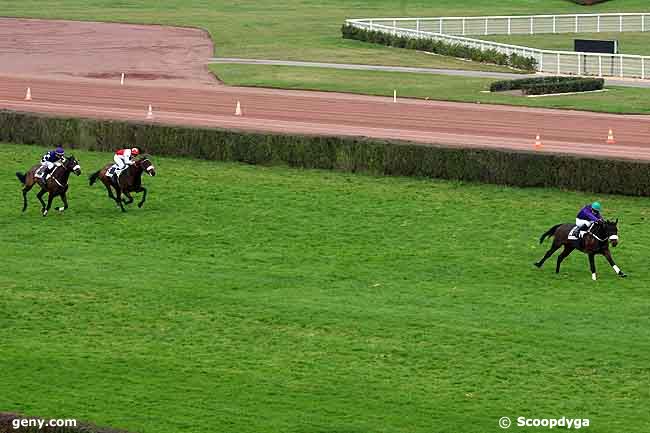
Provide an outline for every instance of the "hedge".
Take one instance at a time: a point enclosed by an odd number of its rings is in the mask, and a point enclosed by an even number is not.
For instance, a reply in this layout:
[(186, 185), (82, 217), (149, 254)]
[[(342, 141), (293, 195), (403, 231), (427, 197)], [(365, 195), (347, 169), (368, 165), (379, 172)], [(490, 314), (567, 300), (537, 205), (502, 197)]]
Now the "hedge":
[(524, 94), (533, 94), (535, 95), (542, 94), (580, 92), (598, 90), (604, 89), (604, 79), (600, 78), (572, 77), (554, 77), (538, 77), (522, 79), (497, 81), (492, 83), (490, 89), (493, 92), (513, 90), (522, 90)]
[(488, 50), (481, 50), (476, 48), (472, 48), (459, 44), (452, 44), (442, 41), (424, 38), (412, 38), (379, 31), (361, 29), (348, 24), (344, 24), (341, 29), (343, 38), (352, 39), (402, 48), (418, 50), (480, 62), (507, 66), (528, 71), (535, 71), (537, 66), (537, 60), (531, 57), (525, 57), (514, 53), (510, 55), (498, 52), (492, 49)]
[(0, 141), (49, 146), (64, 144), (68, 147), (100, 151), (112, 151), (125, 145), (136, 145), (152, 155), (191, 157), (211, 160), (236, 161), (254, 164), (279, 164), (294, 167), (328, 169), (384, 175), (426, 177), (528, 187), (550, 187), (606, 193), (650, 196), (650, 164), (636, 161), (600, 159), (533, 152), (520, 152), (481, 148), (464, 148), (350, 137), (267, 134), (217, 129), (205, 129), (112, 121), (54, 117), (5, 111), (0, 111)]
[(571, 0), (572, 2), (583, 5), (591, 5), (604, 2), (609, 0)]

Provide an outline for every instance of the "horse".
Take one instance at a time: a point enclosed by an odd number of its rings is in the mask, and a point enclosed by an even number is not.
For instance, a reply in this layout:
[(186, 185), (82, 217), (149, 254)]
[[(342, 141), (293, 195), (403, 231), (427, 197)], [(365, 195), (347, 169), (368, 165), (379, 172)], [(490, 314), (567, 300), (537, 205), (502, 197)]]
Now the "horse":
[[(127, 211), (122, 204), (132, 204), (134, 200), (130, 193), (143, 192), (142, 200), (137, 204), (140, 209), (143, 205), (147, 196), (147, 189), (142, 186), (141, 181), (142, 172), (146, 172), (151, 177), (157, 175), (153, 164), (146, 156), (137, 160), (131, 165), (124, 169), (120, 175), (118, 180), (115, 179), (116, 176), (108, 176), (108, 172), (113, 164), (109, 163), (99, 170), (91, 174), (89, 178), (89, 184), (92, 186), (99, 178), (104, 185), (108, 193), (108, 197), (116, 202), (123, 212)], [(124, 202), (121, 196), (123, 193), (129, 200)], [(113, 193), (113, 188), (115, 191), (115, 196)]]
[[(23, 204), (22, 213), (27, 209), (27, 194), (37, 183), (42, 189), (37, 193), (37, 197), (42, 205), (42, 213), (44, 217), (48, 214), (54, 198), (60, 196), (64, 206), (56, 209), (62, 213), (68, 208), (68, 204), (66, 195), (68, 188), (68, 181), (70, 173), (74, 172), (78, 177), (81, 173), (81, 169), (79, 164), (73, 155), (65, 158), (62, 163), (57, 163), (47, 178), (39, 180), (35, 175), (41, 164), (34, 165), (28, 172), (24, 174), (16, 171), (16, 176), (20, 182), (24, 185), (22, 192), (23, 198)], [(48, 193), (48, 201), (47, 206), (42, 198), (45, 193)]]
[(557, 258), (556, 273), (559, 273), (562, 261), (576, 249), (588, 255), (592, 278), (595, 282), (597, 278), (595, 263), (595, 255), (599, 254), (604, 256), (617, 274), (621, 277), (626, 277), (626, 274), (617, 266), (612, 257), (609, 247), (610, 241), (613, 247), (616, 247), (618, 243), (618, 219), (615, 221), (597, 221), (593, 223), (589, 229), (584, 235), (581, 241), (569, 240), (568, 237), (569, 233), (575, 226), (571, 224), (559, 224), (552, 227), (540, 237), (540, 244), (542, 244), (547, 237), (553, 236), (553, 242), (550, 248), (545, 255), (540, 261), (534, 264), (540, 269), (545, 261), (549, 258), (560, 248), (564, 245), (564, 249)]

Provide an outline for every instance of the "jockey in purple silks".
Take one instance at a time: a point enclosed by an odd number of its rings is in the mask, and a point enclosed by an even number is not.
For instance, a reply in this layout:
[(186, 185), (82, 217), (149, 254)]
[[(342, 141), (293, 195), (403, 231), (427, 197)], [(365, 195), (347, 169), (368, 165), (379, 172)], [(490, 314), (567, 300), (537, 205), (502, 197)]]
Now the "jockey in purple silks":
[[(60, 146), (53, 150), (49, 151), (42, 156), (41, 163), (42, 169), (38, 170), (36, 174), (37, 178), (45, 180), (47, 179), (47, 175), (51, 172), (54, 167), (56, 163), (61, 162), (64, 158), (65, 154), (64, 149)], [(39, 172), (40, 170), (40, 177), (38, 172)]]
[[(601, 204), (597, 201), (590, 204), (585, 205), (579, 212), (576, 218), (576, 225), (579, 229), (579, 238), (581, 238), (591, 226), (594, 222), (604, 220), (600, 213), (601, 209)], [(570, 234), (569, 237), (571, 239), (578, 239)]]

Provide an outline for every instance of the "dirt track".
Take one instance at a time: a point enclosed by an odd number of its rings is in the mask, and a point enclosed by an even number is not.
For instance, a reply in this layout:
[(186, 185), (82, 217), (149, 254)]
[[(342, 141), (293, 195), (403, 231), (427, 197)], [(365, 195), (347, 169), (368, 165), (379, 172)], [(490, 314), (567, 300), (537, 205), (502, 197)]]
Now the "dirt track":
[[(52, 56), (41, 56), (21, 63), (25, 69), (20, 76), (0, 65), (0, 108), (33, 112), (145, 121), (147, 106), (151, 104), (154, 110), (153, 122), (266, 131), (335, 135), (364, 136), (409, 140), (425, 143), (532, 150), (536, 133), (541, 133), (544, 148), (540, 151), (650, 160), (650, 144), (648, 140), (649, 116), (621, 116), (581, 112), (427, 101), (403, 100), (393, 103), (391, 98), (370, 97), (340, 94), (215, 86), (201, 75), (201, 61), (192, 64), (184, 79), (169, 80), (161, 74), (160, 63), (138, 63), (137, 69), (142, 76), (156, 79), (134, 80), (128, 73), (125, 86), (119, 85), (119, 75), (111, 73), (105, 75), (89, 74), (84, 65), (78, 65), (77, 73), (52, 74), (53, 67), (46, 64)], [(103, 50), (69, 47), (99, 70), (105, 70)], [(182, 76), (171, 66), (179, 65), (179, 71), (186, 67), (179, 62), (167, 61), (167, 75)], [(617, 145), (605, 145), (608, 128), (614, 128)], [(24, 57), (24, 53), (15, 52), (6, 54), (1, 64), (11, 59)], [(241, 101), (244, 116), (233, 115), (237, 99)], [(64, 39), (56, 48), (57, 57), (67, 50)], [(24, 101), (26, 87), (31, 87), (33, 101)], [(124, 47), (123, 59), (128, 59), (129, 47)], [(119, 68), (130, 67), (126, 60)], [(205, 62), (212, 55), (206, 53)]]

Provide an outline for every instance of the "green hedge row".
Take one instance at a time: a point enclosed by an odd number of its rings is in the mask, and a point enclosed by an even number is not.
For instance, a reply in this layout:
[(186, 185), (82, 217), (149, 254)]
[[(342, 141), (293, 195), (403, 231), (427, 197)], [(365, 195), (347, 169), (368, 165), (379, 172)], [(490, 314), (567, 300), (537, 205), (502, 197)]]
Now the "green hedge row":
[(583, 5), (591, 5), (604, 2), (609, 0), (571, 0), (572, 2)]
[(493, 92), (513, 90), (522, 90), (524, 94), (530, 94), (537, 95), (541, 94), (562, 93), (591, 91), (604, 89), (604, 79), (598, 78), (574, 77), (553, 77), (538, 77), (522, 79), (497, 81), (492, 83), (490, 89)]
[(468, 59), (473, 61), (508, 66), (519, 69), (529, 71), (535, 71), (537, 66), (537, 61), (531, 57), (525, 57), (514, 53), (509, 55), (492, 50), (482, 50), (465, 46), (460, 44), (452, 44), (442, 41), (437, 41), (432, 39), (414, 38), (390, 34), (384, 32), (361, 29), (344, 23), (341, 30), (344, 39), (352, 39), (391, 46), (399, 48), (403, 48), (429, 52), (447, 56)]
[(426, 177), (531, 187), (551, 187), (607, 193), (650, 196), (650, 164), (632, 161), (597, 159), (529, 152), (510, 152), (496, 149), (431, 146), (363, 138), (269, 134), (241, 132), (217, 129), (202, 129), (111, 121), (50, 117), (5, 111), (0, 111), (0, 141), (51, 146), (64, 143), (68, 147), (102, 151), (110, 151), (128, 145), (136, 145), (152, 155), (181, 156), (213, 160), (236, 161), (254, 164), (280, 164), (295, 167), (328, 169), (386, 175)]

